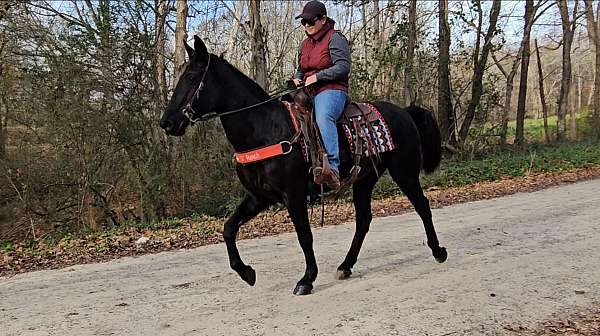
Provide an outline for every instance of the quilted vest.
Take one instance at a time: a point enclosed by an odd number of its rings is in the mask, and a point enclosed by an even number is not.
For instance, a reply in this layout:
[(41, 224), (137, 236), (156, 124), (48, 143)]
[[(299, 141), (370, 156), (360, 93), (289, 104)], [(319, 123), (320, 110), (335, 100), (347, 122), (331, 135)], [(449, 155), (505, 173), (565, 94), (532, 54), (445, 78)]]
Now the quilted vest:
[[(323, 69), (329, 68), (333, 65), (329, 51), (329, 44), (333, 35), (336, 31), (329, 23), (317, 33), (304, 39), (301, 45), (300, 52), (300, 66), (304, 74), (304, 81), (308, 77)], [(307, 88), (308, 93), (313, 96), (327, 89), (334, 89), (348, 92), (348, 78), (343, 80), (318, 82)]]

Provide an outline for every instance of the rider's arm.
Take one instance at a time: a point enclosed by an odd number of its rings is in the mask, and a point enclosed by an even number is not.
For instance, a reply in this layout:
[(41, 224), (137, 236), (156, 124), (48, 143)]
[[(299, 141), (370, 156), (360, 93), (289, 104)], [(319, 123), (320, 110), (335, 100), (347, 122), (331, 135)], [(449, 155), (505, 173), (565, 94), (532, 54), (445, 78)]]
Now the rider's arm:
[(347, 79), (349, 75), (351, 66), (351, 61), (350, 48), (347, 40), (341, 33), (337, 32), (333, 34), (333, 35), (329, 44), (330, 57), (333, 65), (331, 67), (322, 70), (317, 73), (317, 80), (320, 81), (343, 80)]
[(298, 66), (296, 71), (293, 77), (293, 79), (298, 79), (301, 81), (305, 80), (304, 79), (304, 73), (301, 68), (300, 65), (301, 52), (299, 52), (298, 55)]

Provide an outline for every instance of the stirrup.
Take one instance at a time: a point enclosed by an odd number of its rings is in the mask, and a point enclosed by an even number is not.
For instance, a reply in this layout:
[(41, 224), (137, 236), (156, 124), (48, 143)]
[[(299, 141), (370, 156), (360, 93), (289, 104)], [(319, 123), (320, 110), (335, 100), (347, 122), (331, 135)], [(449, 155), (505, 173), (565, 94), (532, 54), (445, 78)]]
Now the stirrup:
[(330, 169), (327, 174), (327, 169), (320, 167), (315, 167), (313, 170), (314, 179), (315, 183), (320, 185), (325, 184), (332, 190), (338, 190), (340, 187), (340, 180), (337, 172)]

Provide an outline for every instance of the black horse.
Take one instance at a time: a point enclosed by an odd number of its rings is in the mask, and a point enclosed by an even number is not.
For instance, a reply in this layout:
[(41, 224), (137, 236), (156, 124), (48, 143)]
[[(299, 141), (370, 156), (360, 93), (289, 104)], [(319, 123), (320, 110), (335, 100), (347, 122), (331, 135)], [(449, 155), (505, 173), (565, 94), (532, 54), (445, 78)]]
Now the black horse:
[[(185, 44), (190, 59), (177, 84), (168, 106), (159, 124), (168, 135), (183, 136), (186, 128), (197, 119), (215, 114), (220, 117), (227, 138), (237, 153), (244, 152), (291, 139), (294, 134), (291, 118), (281, 101), (270, 100), (269, 95), (253, 81), (221, 57), (209, 53), (201, 38), (195, 36), (194, 49)], [(423, 222), (428, 244), (437, 262), (444, 262), (448, 256), (445, 248), (440, 246), (435, 232), (428, 200), (424, 195), (419, 180), (420, 171), (433, 172), (439, 164), (441, 157), (440, 133), (432, 112), (418, 107), (401, 108), (388, 102), (374, 102), (388, 124), (396, 149), (383, 153), (375, 164), (369, 159), (363, 159), (359, 180), (353, 186), (353, 199), (356, 217), (356, 231), (346, 258), (337, 269), (336, 278), (344, 279), (350, 276), (372, 219), (370, 202), (374, 186), (386, 169), (413, 205)], [(289, 153), (251, 164), (237, 166), (237, 175), (248, 193), (232, 216), (225, 222), (223, 235), (227, 248), (231, 267), (247, 284), (254, 285), (256, 278), (255, 271), (241, 260), (236, 244), (236, 236), (240, 227), (270, 205), (282, 203), (287, 207), (305, 257), (306, 267), (304, 275), (298, 282), (293, 292), (298, 295), (310, 294), (318, 271), (313, 249), (313, 240), (307, 210), (307, 197), (311, 180), (309, 172), (310, 165), (305, 162), (300, 144), (294, 143)], [(347, 174), (352, 162), (348, 143), (340, 136), (341, 175)], [(235, 113), (228, 113), (250, 106), (254, 106)]]

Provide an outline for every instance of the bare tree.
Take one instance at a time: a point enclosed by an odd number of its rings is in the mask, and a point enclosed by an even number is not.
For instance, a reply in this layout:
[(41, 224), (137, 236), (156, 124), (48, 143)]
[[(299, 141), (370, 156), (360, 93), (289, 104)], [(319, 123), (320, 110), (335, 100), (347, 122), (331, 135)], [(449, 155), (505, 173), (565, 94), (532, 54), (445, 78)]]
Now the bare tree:
[(3, 27), (0, 31), (0, 77), (2, 81), (0, 84), (0, 90), (4, 93), (0, 99), (0, 160), (6, 159), (6, 148), (8, 137), (7, 122), (8, 124), (8, 101), (5, 93), (10, 91), (8, 80), (6, 79), (9, 66), (6, 61), (8, 52), (10, 39), (4, 26), (8, 23), (3, 20), (8, 17), (12, 8), (17, 3), (14, 1), (8, 1), (0, 5), (0, 27)]
[(379, 0), (374, 0), (370, 2), (373, 4), (373, 11), (372, 28), (373, 34), (375, 38), (375, 50), (380, 50), (383, 42), (382, 35), (381, 26), (381, 22), (380, 24), (381, 18), (379, 4)]
[(595, 135), (600, 137), (600, 6), (597, 5), (595, 16), (594, 13), (593, 2), (589, 0), (584, 0), (585, 6), (585, 13), (587, 21), (587, 29), (589, 37), (594, 46), (595, 63), (594, 70), (593, 106), (594, 112), (593, 114), (595, 122)]
[(175, 50), (174, 54), (175, 60), (175, 77), (178, 78), (182, 71), (185, 62), (186, 50), (185, 52), (184, 42), (187, 38), (187, 29), (188, 5), (187, 0), (176, 0), (176, 18), (175, 41)]
[(260, 0), (249, 0), (248, 6), (249, 10), (249, 14), (251, 37), (252, 63), (252, 74), (254, 79), (263, 89), (268, 90), (269, 85), (267, 76), (268, 72), (266, 51), (265, 32), (261, 23), (260, 6)]
[(530, 34), (536, 9), (533, 0), (527, 0), (525, 4), (524, 25), (524, 32), (521, 45), (521, 65), (519, 90), (517, 110), (516, 127), (515, 144), (521, 147), (524, 143), (524, 129), (525, 109), (527, 90), (527, 84), (530, 54)]
[(228, 55), (232, 55), (237, 44), (235, 43), (238, 32), (241, 28), (245, 36), (247, 34), (244, 29), (244, 27), (241, 23), (243, 11), (246, 3), (242, 1), (234, 1), (233, 5), (234, 9), (230, 13), (233, 17), (233, 21), (230, 27), (228, 34), (227, 49)]
[(520, 61), (521, 55), (521, 50), (519, 49), (513, 61), (509, 72), (508, 73), (501, 63), (497, 58), (494, 52), (491, 53), (496, 65), (505, 78), (506, 79), (505, 92), (505, 98), (503, 106), (501, 119), (500, 140), (500, 144), (507, 144), (507, 138), (508, 124), (510, 113), (512, 106), (512, 93), (514, 86), (514, 78), (518, 69)]
[(449, 64), (450, 62), (449, 50), (450, 44), (450, 28), (448, 22), (448, 0), (439, 0), (439, 36), (438, 45), (439, 49), (438, 68), (439, 79), (438, 92), (438, 118), (440, 125), (440, 129), (442, 138), (445, 143), (455, 145), (455, 124), (451, 97), (450, 76)]
[(560, 12), (563, 35), (562, 46), (562, 71), (560, 95), (559, 96), (557, 114), (557, 140), (561, 141), (566, 138), (566, 116), (569, 104), (569, 93), (571, 86), (572, 75), (571, 54), (571, 49), (578, 16), (578, 0), (574, 0), (574, 7), (571, 19), (569, 16), (569, 8), (566, 0), (557, 0), (557, 4)]
[(414, 80), (414, 72), (413, 68), (414, 58), (414, 54), (417, 36), (417, 0), (409, 0), (409, 21), (406, 61), (404, 76), (404, 84), (405, 88), (404, 92), (406, 105), (415, 103)]
[(479, 23), (477, 29), (477, 40), (475, 50), (473, 57), (473, 66), (474, 70), (471, 82), (471, 98), (468, 104), (464, 120), (459, 131), (459, 140), (462, 144), (466, 140), (472, 121), (474, 118), (476, 109), (479, 104), (481, 96), (483, 92), (483, 77), (487, 62), (488, 56), (492, 48), (492, 39), (495, 35), (497, 31), (496, 26), (501, 6), (501, 0), (494, 0), (491, 9), (489, 19), (489, 25), (483, 41), (483, 46), (481, 46), (482, 22), (483, 15), (481, 5), (481, 0), (474, 1), (479, 13)]
[(161, 114), (167, 103), (167, 86), (165, 68), (165, 49), (166, 43), (165, 24), (168, 13), (167, 5), (168, 5), (166, 0), (156, 0), (155, 7), (156, 5), (156, 39), (155, 43), (156, 47), (155, 59), (158, 83), (158, 87), (159, 97), (158, 96), (159, 107), (156, 111)]
[(550, 141), (550, 137), (548, 125), (548, 113), (546, 101), (545, 97), (544, 84), (544, 77), (542, 68), (542, 64), (537, 39), (534, 39), (535, 46), (537, 62), (538, 76), (538, 85), (539, 91), (540, 101), (542, 108), (543, 115), (544, 133), (546, 142), (549, 143)]

